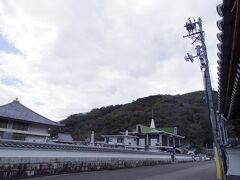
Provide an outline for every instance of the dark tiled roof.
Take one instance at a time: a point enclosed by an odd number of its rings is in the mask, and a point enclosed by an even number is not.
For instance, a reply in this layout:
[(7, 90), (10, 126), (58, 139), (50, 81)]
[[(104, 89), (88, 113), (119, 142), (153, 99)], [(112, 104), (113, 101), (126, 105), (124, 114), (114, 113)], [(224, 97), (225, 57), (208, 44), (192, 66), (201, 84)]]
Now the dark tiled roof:
[(57, 123), (42, 116), (33, 111), (21, 104), (18, 100), (14, 100), (14, 101), (8, 104), (1, 106), (0, 107), (0, 117), (4, 118), (8, 118), (25, 121), (37, 123), (50, 125), (55, 126), (59, 126), (61, 125)]
[(73, 142), (73, 138), (72, 138), (71, 134), (62, 133), (58, 133), (58, 140), (61, 142)]
[(223, 0), (223, 3), (217, 6), (217, 11), (221, 19), (217, 22), (217, 26), (220, 31), (217, 36), (220, 42), (217, 46), (219, 50), (218, 55), (219, 60), (218, 61), (218, 109), (219, 113), (223, 115), (226, 119), (231, 120), (240, 119), (240, 110), (239, 112), (240, 104), (240, 50), (239, 52), (240, 44), (240, 13), (239, 8), (240, 10), (240, 5), (239, 0)]

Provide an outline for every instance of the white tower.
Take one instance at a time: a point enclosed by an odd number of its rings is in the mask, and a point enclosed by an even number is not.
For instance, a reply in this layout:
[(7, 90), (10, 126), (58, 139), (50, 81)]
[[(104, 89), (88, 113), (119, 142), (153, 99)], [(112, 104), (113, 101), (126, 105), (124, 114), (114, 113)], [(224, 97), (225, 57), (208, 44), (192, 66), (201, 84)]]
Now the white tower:
[(150, 128), (155, 128), (154, 116), (153, 109), (152, 110), (152, 117), (151, 121)]
[(94, 139), (94, 131), (92, 131), (91, 136), (90, 145), (94, 146), (94, 142), (95, 144)]

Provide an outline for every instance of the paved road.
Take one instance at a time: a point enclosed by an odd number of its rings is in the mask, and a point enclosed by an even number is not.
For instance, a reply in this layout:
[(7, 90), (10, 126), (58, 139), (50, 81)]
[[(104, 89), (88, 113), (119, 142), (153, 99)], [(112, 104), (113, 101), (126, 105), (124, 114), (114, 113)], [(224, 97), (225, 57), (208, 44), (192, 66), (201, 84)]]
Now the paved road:
[(38, 178), (31, 179), (33, 180), (216, 180), (216, 175), (215, 164), (213, 160), (208, 162), (197, 162), (191, 163), (173, 164), (154, 166), (142, 167), (138, 168), (124, 169), (108, 171), (88, 172), (80, 173), (76, 174), (60, 175), (48, 177)]

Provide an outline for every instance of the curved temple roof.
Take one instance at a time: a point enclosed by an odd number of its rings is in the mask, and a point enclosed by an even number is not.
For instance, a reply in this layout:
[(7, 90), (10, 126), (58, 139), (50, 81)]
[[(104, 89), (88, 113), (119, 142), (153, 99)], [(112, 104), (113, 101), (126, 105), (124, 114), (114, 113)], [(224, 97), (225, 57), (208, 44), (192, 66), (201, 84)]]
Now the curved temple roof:
[(15, 119), (17, 120), (30, 122), (35, 123), (45, 124), (53, 126), (61, 126), (61, 124), (55, 122), (49, 119), (42, 116), (28, 108), (21, 104), (18, 100), (14, 100), (14, 101), (8, 104), (1, 106), (0, 107), (0, 117), (5, 118)]
[(220, 41), (218, 45), (219, 53), (217, 54), (219, 59), (218, 62), (218, 109), (219, 113), (223, 114), (224, 117), (229, 120), (236, 119), (240, 119), (240, 113), (239, 109), (240, 105), (240, 50), (239, 52), (240, 44), (240, 0), (223, 0), (223, 3), (217, 6), (217, 11), (221, 19), (217, 21), (217, 25), (220, 31), (217, 36)]

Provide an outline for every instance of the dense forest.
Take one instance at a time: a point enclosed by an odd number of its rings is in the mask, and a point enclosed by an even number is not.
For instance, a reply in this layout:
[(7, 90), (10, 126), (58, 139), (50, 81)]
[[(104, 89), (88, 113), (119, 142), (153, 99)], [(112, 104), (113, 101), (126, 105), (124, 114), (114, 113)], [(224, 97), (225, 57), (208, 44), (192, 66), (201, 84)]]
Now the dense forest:
[[(87, 113), (81, 113), (72, 115), (62, 122), (66, 126), (60, 131), (71, 133), (75, 140), (82, 140), (86, 139), (91, 131), (95, 131), (96, 138), (100, 140), (102, 134), (116, 134), (127, 129), (130, 131), (134, 129), (136, 124), (150, 125), (151, 115), (151, 110), (154, 109), (154, 116), (156, 127), (166, 127), (173, 126), (178, 127), (178, 133), (186, 137), (184, 142), (189, 143), (194, 147), (200, 149), (206, 145), (211, 146), (211, 133), (209, 125), (207, 106), (204, 93), (203, 91), (198, 91), (181, 95), (156, 95), (137, 99), (137, 100), (127, 104), (110, 106), (94, 109)], [(214, 97), (216, 97), (216, 92), (214, 92)]]

